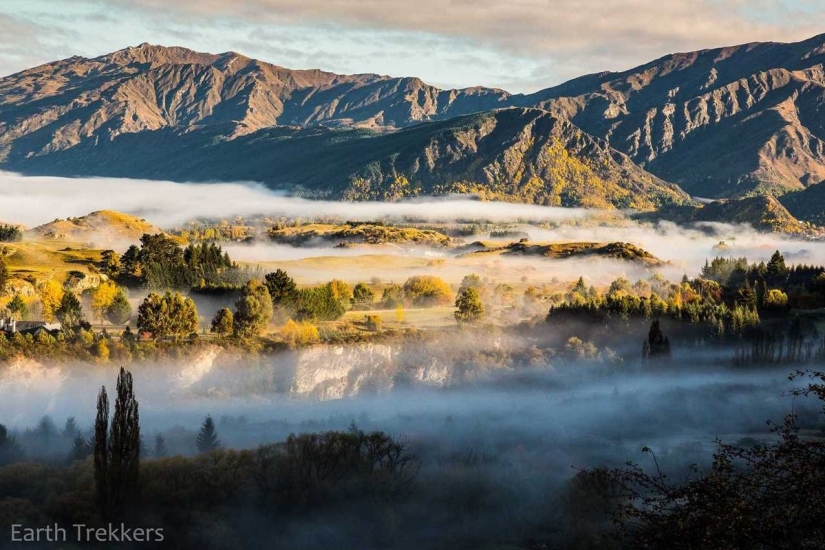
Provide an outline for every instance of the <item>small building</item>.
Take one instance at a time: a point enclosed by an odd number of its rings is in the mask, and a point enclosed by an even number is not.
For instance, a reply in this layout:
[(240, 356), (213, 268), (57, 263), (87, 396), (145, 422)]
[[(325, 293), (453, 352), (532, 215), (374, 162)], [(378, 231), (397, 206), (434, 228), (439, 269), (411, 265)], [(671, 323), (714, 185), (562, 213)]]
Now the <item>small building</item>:
[(0, 319), (0, 333), (10, 336), (16, 333), (29, 334), (36, 336), (44, 331), (52, 334), (60, 331), (62, 327), (61, 323), (48, 323), (44, 321), (18, 321), (14, 319)]

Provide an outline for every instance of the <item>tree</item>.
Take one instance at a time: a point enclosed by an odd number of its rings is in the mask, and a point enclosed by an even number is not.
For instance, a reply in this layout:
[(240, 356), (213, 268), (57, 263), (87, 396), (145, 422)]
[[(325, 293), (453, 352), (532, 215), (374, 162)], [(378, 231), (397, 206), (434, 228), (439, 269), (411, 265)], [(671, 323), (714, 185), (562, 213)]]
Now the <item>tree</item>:
[(68, 290), (63, 293), (59, 306), (55, 312), (55, 316), (61, 323), (65, 327), (74, 328), (84, 323), (85, 319), (80, 302), (72, 291)]
[(340, 302), (347, 309), (351, 306), (353, 295), (352, 290), (346, 282), (336, 279), (332, 279), (328, 284), (334, 298)]
[(654, 320), (651, 325), (647, 338), (643, 344), (642, 356), (644, 361), (659, 360), (669, 360), (671, 353), (669, 340), (661, 331), (659, 320)]
[(123, 289), (119, 288), (117, 292), (105, 311), (106, 320), (115, 325), (119, 325), (127, 323), (131, 317), (132, 313), (132, 308)]
[(9, 434), (7, 428), (2, 424), (0, 424), (0, 466), (6, 465), (22, 458), (23, 454), (13, 435)]
[(402, 305), (404, 300), (403, 290), (401, 286), (396, 284), (392, 284), (385, 288), (382, 294), (381, 301), (382, 307), (389, 309)]
[(0, 242), (14, 242), (21, 241), (23, 237), (23, 233), (19, 227), (5, 224), (0, 225)]
[(312, 324), (306, 321), (297, 323), (290, 318), (281, 329), (279, 333), (280, 337), (291, 347), (296, 347), (300, 345), (307, 345), (317, 343), (320, 339), (317, 328)]
[(6, 293), (6, 286), (9, 280), (10, 275), (5, 259), (2, 257), (0, 257), (0, 296)]
[(357, 310), (364, 310), (371, 309), (373, 306), (375, 295), (373, 291), (365, 283), (358, 283), (353, 290), (353, 308)]
[(7, 308), (14, 318), (18, 320), (26, 319), (29, 315), (29, 311), (28, 307), (26, 303), (19, 294), (15, 294), (11, 301), (7, 304)]
[(58, 282), (52, 279), (50, 279), (39, 285), (38, 292), (42, 304), (43, 312), (43, 316), (46, 321), (53, 321), (57, 310), (60, 306), (64, 293), (63, 286)]
[(218, 311), (212, 321), (210, 332), (222, 336), (230, 336), (233, 334), (234, 316), (232, 312), (229, 308), (224, 307)]
[(278, 307), (291, 306), (297, 297), (297, 286), (295, 282), (284, 270), (279, 269), (274, 272), (266, 274), (264, 278), (266, 286), (272, 300), (273, 306)]
[(118, 286), (113, 281), (105, 281), (91, 292), (91, 305), (92, 311), (96, 314), (99, 321), (102, 325), (105, 313), (114, 300), (119, 290)]
[(764, 305), (766, 308), (778, 310), (784, 309), (787, 305), (788, 301), (788, 296), (780, 290), (776, 289), (770, 289), (765, 296)]
[[(720, 442), (707, 471), (702, 472), (694, 464), (686, 476), (670, 476), (663, 473), (653, 451), (646, 447), (642, 450), (651, 455), (653, 471), (649, 473), (640, 466), (632, 463), (625, 467), (603, 472), (618, 485), (613, 511), (613, 519), (627, 548), (646, 548), (689, 549), (765, 548), (778, 549), (821, 548), (825, 535), (825, 500), (822, 489), (825, 482), (825, 470), (822, 465), (825, 454), (825, 439), (802, 432), (798, 416), (792, 413), (780, 424), (769, 422), (775, 435), (763, 442), (742, 445)], [(825, 372), (803, 373), (814, 381), (804, 388), (790, 392), (795, 396), (811, 395), (825, 400)]]
[(457, 310), (454, 314), (456, 320), (460, 323), (470, 323), (477, 322), (483, 319), (485, 315), (485, 309), (480, 296), (478, 288), (472, 286), (468, 286), (461, 290), (456, 298), (455, 305)]
[(122, 266), (121, 265), (120, 257), (114, 250), (106, 250), (101, 253), (101, 263), (103, 272), (111, 279), (117, 279), (120, 275)]
[(153, 454), (155, 458), (160, 458), (166, 456), (167, 453), (164, 436), (159, 432), (155, 436)]
[(412, 304), (419, 307), (430, 307), (442, 305), (449, 305), (452, 301), (452, 293), (448, 284), (438, 277), (426, 275), (417, 275), (410, 278), (404, 283), (403, 288), (404, 297)]
[(80, 433), (74, 437), (72, 443), (72, 447), (70, 451), (68, 461), (70, 463), (75, 461), (84, 460), (93, 453), (93, 445)]
[(97, 402), (97, 411), (94, 428), (94, 473), (96, 492), (96, 499), (99, 510), (104, 517), (109, 517), (110, 507), (109, 466), (108, 420), (109, 410), (109, 403), (105, 386), (99, 391)]
[(211, 415), (207, 415), (198, 434), (196, 441), (197, 452), (201, 454), (210, 452), (221, 448), (221, 444), (217, 436), (214, 422)]
[(236, 309), (233, 319), (234, 334), (239, 337), (245, 338), (257, 335), (267, 326), (273, 315), (273, 308), (272, 301), (267, 288), (260, 280), (254, 279), (246, 283), (242, 289), (240, 298), (235, 305)]
[(481, 290), (484, 285), (482, 280), (480, 276), (474, 273), (465, 276), (460, 283), (459, 290), (462, 290), (466, 288), (475, 288)]
[(135, 500), (139, 485), (140, 434), (139, 417), (139, 405), (134, 396), (132, 374), (121, 367), (116, 386), (117, 394), (109, 437), (108, 484), (111, 497), (112, 512), (115, 519), (122, 519), (129, 507)]
[(336, 295), (331, 284), (327, 284), (317, 287), (301, 289), (298, 295), (298, 299), (296, 305), (296, 318), (300, 320), (326, 321), (340, 318), (347, 311), (343, 303)]
[(782, 255), (777, 249), (773, 254), (767, 265), (765, 277), (766, 280), (769, 284), (778, 286), (783, 284), (786, 282), (789, 272)]
[(81, 432), (76, 423), (75, 417), (68, 417), (60, 434), (65, 438), (73, 439), (80, 434)]
[(138, 317), (137, 326), (140, 331), (149, 332), (156, 338), (171, 337), (180, 338), (198, 331), (200, 321), (194, 301), (178, 292), (172, 293), (168, 291), (162, 296), (153, 292), (149, 294), (142, 304), (138, 307)]

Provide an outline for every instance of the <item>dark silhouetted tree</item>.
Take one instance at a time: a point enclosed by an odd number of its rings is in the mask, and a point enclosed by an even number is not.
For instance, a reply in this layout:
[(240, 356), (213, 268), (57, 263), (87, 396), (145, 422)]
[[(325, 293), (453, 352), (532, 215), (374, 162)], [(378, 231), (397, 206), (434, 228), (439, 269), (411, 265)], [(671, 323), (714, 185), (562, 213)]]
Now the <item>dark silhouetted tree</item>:
[(197, 437), (196, 444), (197, 451), (200, 453), (207, 453), (218, 449), (222, 446), (218, 439), (214, 421), (210, 415), (207, 415), (202, 425)]
[(0, 424), (0, 466), (14, 462), (22, 458), (23, 454), (13, 435), (9, 434), (6, 426)]
[(643, 345), (642, 357), (646, 361), (666, 361), (670, 359), (671, 352), (669, 340), (661, 331), (659, 320), (654, 320), (651, 325), (648, 336)]
[(775, 251), (767, 265), (765, 278), (768, 283), (773, 286), (780, 286), (784, 284), (788, 278), (789, 272), (782, 255), (778, 250)]
[(154, 457), (159, 458), (166, 456), (167, 452), (164, 436), (160, 433), (156, 433), (154, 443), (153, 453)]
[(287, 307), (294, 303), (297, 297), (297, 287), (295, 281), (284, 271), (280, 269), (265, 275), (265, 283), (274, 307)]
[(134, 397), (132, 374), (121, 367), (117, 382), (115, 407), (110, 429), (108, 425), (108, 413), (109, 405), (105, 387), (101, 388), (98, 398), (97, 413), (95, 424), (94, 459), (95, 478), (98, 504), (101, 515), (108, 520), (121, 520), (127, 516), (132, 505), (136, 502), (139, 484), (140, 432), (138, 403)]
[(135, 502), (139, 486), (140, 431), (139, 420), (139, 407), (133, 391), (133, 382), (131, 373), (121, 368), (116, 387), (117, 396), (111, 425), (109, 443), (110, 447), (109, 460), (109, 485), (111, 492), (114, 517), (119, 520), (125, 516), (131, 504)]
[(105, 387), (101, 387), (97, 401), (97, 411), (94, 428), (94, 474), (96, 490), (96, 499), (99, 511), (104, 518), (110, 518), (110, 495), (108, 479), (109, 461), (108, 428), (109, 404), (107, 393)]

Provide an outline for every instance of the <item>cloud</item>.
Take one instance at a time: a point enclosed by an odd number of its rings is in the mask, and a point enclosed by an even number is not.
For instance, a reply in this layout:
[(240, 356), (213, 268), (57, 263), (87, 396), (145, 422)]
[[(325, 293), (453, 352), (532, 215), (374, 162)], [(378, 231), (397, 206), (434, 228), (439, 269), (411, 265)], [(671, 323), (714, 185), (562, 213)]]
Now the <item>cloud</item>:
[(179, 17), (197, 17), (207, 20), (226, 19), (283, 25), (333, 24), (342, 27), (424, 33), (492, 47), (509, 54), (552, 61), (557, 72), (567, 77), (600, 70), (628, 67), (665, 53), (752, 41), (802, 39), (820, 32), (825, 19), (820, 2), (764, 0), (736, 0), (729, 2), (714, 0), (520, 0), (505, 2), (498, 0), (422, 0), (412, 3), (400, 0), (329, 1), (325, 0), (251, 0), (241, 4), (219, 0), (181, 0), (172, 6), (163, 0), (112, 1), (117, 4), (156, 13), (171, 11)]
[(196, 218), (227, 219), (238, 215), (301, 218), (337, 217), (353, 220), (399, 219), (406, 218), (434, 222), (445, 222), (453, 220), (481, 220), (497, 222), (510, 222), (522, 220), (549, 221), (585, 217), (588, 211), (582, 209), (558, 208), (479, 201), (468, 198), (422, 200), (397, 203), (365, 202), (352, 203), (308, 200), (283, 196), (257, 184), (232, 183), (198, 184), (111, 178), (85, 178), (29, 177), (7, 172), (0, 172), (0, 220), (6, 223), (17, 223), (30, 227), (43, 224), (58, 218), (77, 217), (98, 210), (114, 210), (140, 216), (161, 227), (169, 228)]

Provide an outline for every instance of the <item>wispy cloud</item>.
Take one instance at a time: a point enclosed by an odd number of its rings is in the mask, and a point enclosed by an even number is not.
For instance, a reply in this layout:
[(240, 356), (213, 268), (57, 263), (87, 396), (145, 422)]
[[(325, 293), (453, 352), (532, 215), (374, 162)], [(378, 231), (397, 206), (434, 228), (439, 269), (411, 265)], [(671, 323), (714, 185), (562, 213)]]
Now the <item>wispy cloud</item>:
[(375, 72), (397, 76), (419, 76), (438, 86), (486, 85), (502, 87), (515, 92), (536, 90), (585, 73), (626, 69), (668, 53), (755, 41), (796, 41), (815, 35), (825, 29), (825, 7), (821, 0), (487, 0), (422, 0), (412, 3), (400, 0), (249, 0), (241, 3), (222, 0), (182, 0), (172, 3), (159, 0), (83, 0), (55, 5), (42, 0), (10, 1), (0, 6), (0, 16), (12, 22), (0, 36), (0, 49), (19, 51), (0, 61), (0, 70), (17, 70), (58, 57), (99, 54), (146, 41), (218, 52), (234, 49), (266, 61), (294, 68), (318, 68), (339, 72)]

